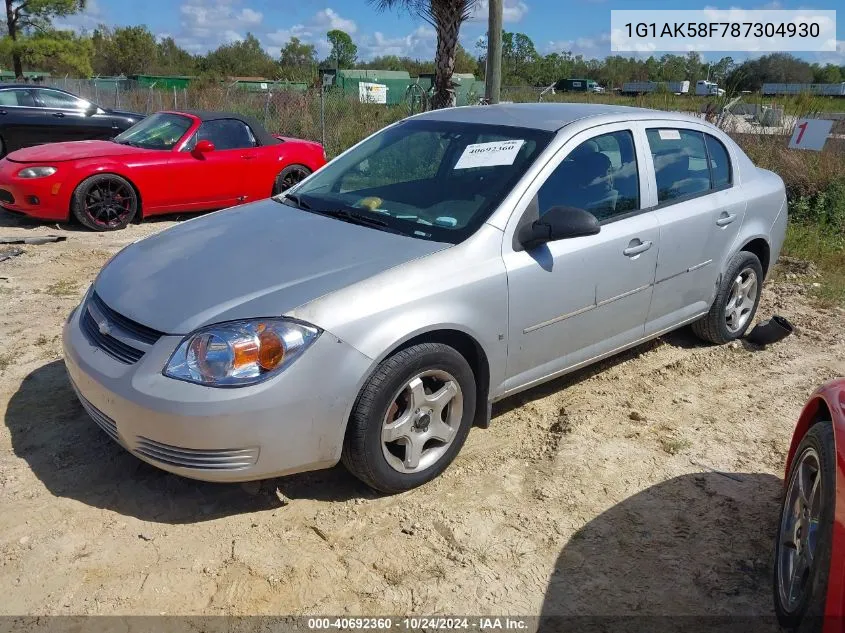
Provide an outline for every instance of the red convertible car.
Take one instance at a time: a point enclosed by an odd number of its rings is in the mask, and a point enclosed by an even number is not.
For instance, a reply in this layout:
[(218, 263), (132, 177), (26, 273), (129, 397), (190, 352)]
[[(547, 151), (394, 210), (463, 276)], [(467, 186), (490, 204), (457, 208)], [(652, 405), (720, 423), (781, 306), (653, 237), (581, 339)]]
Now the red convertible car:
[(97, 140), (56, 143), (21, 149), (0, 160), (0, 205), (7, 210), (46, 220), (64, 221), (74, 217), (85, 226), (98, 231), (121, 229), (134, 219), (167, 213), (219, 209), (275, 195), (301, 180), (326, 162), (323, 147), (318, 143), (272, 136), (256, 120), (236, 114), (201, 112), (160, 112), (144, 119), (111, 140)]
[(803, 409), (794, 432), (787, 459), (784, 495), (775, 547), (774, 598), (777, 615), (783, 626), (805, 632), (843, 633), (845, 629), (845, 379), (838, 379), (824, 385), (813, 394)]

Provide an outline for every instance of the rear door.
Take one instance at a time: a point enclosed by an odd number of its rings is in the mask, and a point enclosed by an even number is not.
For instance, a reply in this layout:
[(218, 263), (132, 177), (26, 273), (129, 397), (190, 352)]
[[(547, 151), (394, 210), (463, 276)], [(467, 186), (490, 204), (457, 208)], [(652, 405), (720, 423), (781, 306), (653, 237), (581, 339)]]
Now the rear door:
[(98, 108), (94, 111), (91, 103), (62, 91), (46, 88), (35, 88), (33, 92), (38, 103), (44, 113), (43, 119), (45, 142), (54, 142), (95, 139), (108, 139), (119, 133), (111, 118), (105, 112)]
[[(250, 129), (241, 121), (234, 119), (219, 119), (202, 122), (198, 130), (181, 152), (175, 152), (171, 161), (171, 168), (176, 186), (173, 193), (173, 206), (180, 208), (220, 208), (242, 203), (258, 197), (252, 165), (258, 160), (256, 141)], [(215, 150), (197, 156), (192, 152), (199, 140), (208, 140), (215, 145)], [(273, 182), (267, 184), (267, 192), (259, 197), (268, 197)]]
[(0, 145), (0, 156), (18, 149), (42, 143), (39, 134), (41, 127), (43, 113), (37, 108), (31, 90), (27, 88), (10, 88), (0, 90)]
[(649, 153), (648, 175), (652, 183), (652, 201), (660, 227), (660, 251), (653, 298), (646, 326), (646, 335), (662, 331), (706, 313), (714, 299), (722, 263), (729, 253), (744, 218), (746, 204), (738, 187), (734, 186), (729, 154), (724, 145), (703, 126), (674, 122), (664, 124), (642, 123), (647, 140)]

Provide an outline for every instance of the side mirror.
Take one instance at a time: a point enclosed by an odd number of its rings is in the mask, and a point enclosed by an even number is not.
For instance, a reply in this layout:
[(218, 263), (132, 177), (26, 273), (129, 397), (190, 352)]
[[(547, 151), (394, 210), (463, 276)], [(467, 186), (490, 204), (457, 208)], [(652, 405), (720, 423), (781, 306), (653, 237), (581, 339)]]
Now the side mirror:
[(89, 104), (85, 111), (86, 116), (91, 116), (95, 115), (99, 111), (99, 107), (95, 104), (91, 103), (92, 104)]
[(519, 231), (517, 238), (520, 244), (528, 251), (542, 244), (563, 239), (599, 234), (601, 227), (597, 218), (592, 213), (579, 208), (559, 206), (552, 208), (537, 220), (530, 224), (524, 225)]
[(196, 144), (195, 148), (193, 149), (192, 154), (197, 157), (200, 157), (204, 154), (215, 151), (215, 145), (211, 141), (207, 140), (199, 140)]

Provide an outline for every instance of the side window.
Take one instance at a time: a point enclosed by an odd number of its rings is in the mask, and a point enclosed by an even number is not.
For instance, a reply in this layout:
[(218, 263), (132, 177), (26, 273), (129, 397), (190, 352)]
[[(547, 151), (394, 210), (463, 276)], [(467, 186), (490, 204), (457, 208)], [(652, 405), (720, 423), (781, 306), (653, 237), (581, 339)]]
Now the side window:
[(639, 209), (639, 177), (632, 132), (625, 130), (602, 135), (586, 141), (574, 149), (553, 172), (539, 190), (538, 197), (539, 210), (541, 216), (554, 206), (568, 206), (584, 209), (591, 212), (601, 221)]
[(65, 109), (84, 110), (88, 108), (91, 104), (72, 95), (53, 90), (45, 89), (40, 89), (36, 91), (39, 100), (44, 107), (48, 108)]
[(719, 140), (712, 136), (705, 134), (705, 140), (709, 161), (713, 188), (719, 188), (728, 186), (732, 183), (731, 175), (732, 173), (729, 155), (725, 147)]
[(211, 141), (215, 146), (216, 150), (228, 150), (255, 147), (256, 143), (254, 136), (250, 128), (241, 121), (233, 119), (220, 119), (203, 122), (198, 130), (197, 139)]
[(690, 130), (661, 128), (647, 130), (647, 136), (654, 164), (658, 194), (658, 203), (661, 203), (709, 191), (710, 187), (710, 175), (703, 133)]
[(35, 105), (34, 101), (29, 91), (25, 89), (12, 89), (0, 91), (0, 105), (5, 106), (24, 106), (31, 107)]

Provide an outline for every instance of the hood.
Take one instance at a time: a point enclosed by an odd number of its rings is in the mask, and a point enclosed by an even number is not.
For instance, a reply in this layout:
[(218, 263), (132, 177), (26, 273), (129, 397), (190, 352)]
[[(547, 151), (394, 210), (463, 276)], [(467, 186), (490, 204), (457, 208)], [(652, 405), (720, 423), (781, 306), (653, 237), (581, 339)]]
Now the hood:
[(7, 157), (10, 161), (25, 163), (50, 163), (105, 157), (122, 156), (153, 151), (158, 151), (118, 144), (110, 141), (96, 140), (77, 141), (52, 143), (25, 148), (10, 153)]
[(360, 281), (405, 262), (445, 249), (451, 245), (389, 233), (304, 211), (268, 199), (256, 203), (221, 211), (189, 221), (126, 247), (104, 267), (94, 284), (96, 292), (111, 309), (139, 323), (168, 334), (186, 334), (203, 325), (238, 319), (280, 316), (312, 300)]

